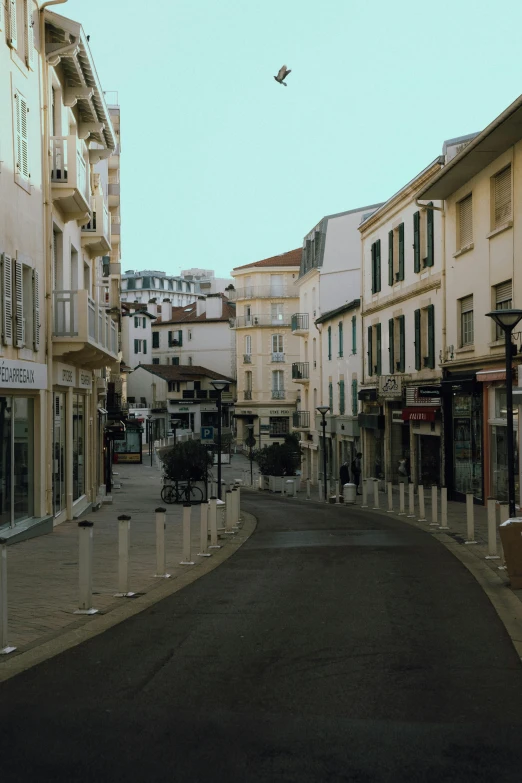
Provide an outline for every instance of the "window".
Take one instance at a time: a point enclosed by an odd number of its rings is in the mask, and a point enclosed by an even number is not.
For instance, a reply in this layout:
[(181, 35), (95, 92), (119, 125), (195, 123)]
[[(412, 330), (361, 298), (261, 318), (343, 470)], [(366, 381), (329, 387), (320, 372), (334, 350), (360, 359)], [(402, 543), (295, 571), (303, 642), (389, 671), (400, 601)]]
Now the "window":
[(187, 360), (187, 362), (188, 366), (192, 366), (193, 365), (193, 361), (191, 356), (189, 356)]
[(192, 338), (192, 330), (190, 329), (187, 330), (188, 340), (190, 341)]
[(245, 389), (249, 391), (252, 391), (252, 371), (246, 371), (245, 374)]
[(272, 361), (284, 361), (283, 340), (283, 335), (277, 334), (272, 336), (271, 340), (272, 350)]
[(356, 379), (354, 379), (351, 386), (352, 392), (352, 415), (357, 417), (358, 411), (358, 384)]
[(182, 347), (182, 329), (177, 331), (168, 331), (168, 347)]
[[(0, 524), (13, 526), (18, 521), (32, 516), (34, 512), (34, 428), (33, 399), (21, 397), (0, 397), (0, 427), (2, 434), (2, 448), (0, 448)], [(55, 453), (55, 465), (59, 455)]]
[(328, 359), (331, 360), (332, 358), (332, 341), (331, 326), (328, 326), (327, 334), (328, 340)]
[(7, 39), (8, 45), (14, 49), (16, 49), (18, 45), (17, 34), (17, 9), (16, 0), (2, 0), (3, 3), (7, 11), (6, 23), (7, 31)]
[(371, 290), (372, 294), (380, 292), (381, 288), (381, 244), (380, 239), (371, 245), (371, 262), (372, 282), (372, 286)]
[(147, 340), (144, 340), (142, 341), (143, 345), (143, 353), (146, 354), (147, 352)]
[(414, 310), (414, 336), (415, 358), (415, 367), (417, 371), (423, 368), (433, 369), (435, 366), (435, 332), (434, 305), (429, 304), (426, 308)]
[(282, 437), (290, 432), (289, 421), (289, 417), (269, 417), (269, 433), (270, 437)]
[(500, 227), (510, 220), (512, 213), (511, 182), (511, 166), (508, 166), (493, 178), (493, 189), (494, 207), (493, 224), (492, 228), (495, 229)]
[(280, 370), (272, 371), (272, 399), (284, 399), (285, 395), (284, 386), (284, 371)]
[(16, 175), (27, 181), (30, 177), (29, 161), (28, 138), (28, 130), (27, 117), (29, 110), (26, 99), (19, 91), (15, 91), (14, 96), (14, 112), (15, 134), (15, 157)]
[(352, 324), (352, 354), (356, 354), (357, 352), (357, 333), (356, 320), (356, 316), (354, 315), (351, 322)]
[(160, 336), (159, 332), (153, 332), (152, 335), (152, 348), (159, 348), (160, 346)]
[(84, 495), (85, 487), (84, 477), (85, 475), (85, 395), (73, 394), (73, 401), (72, 441), (73, 441), (72, 451), (73, 473), (73, 501)]
[(421, 244), (420, 221), (420, 212), (416, 211), (413, 215), (413, 233), (414, 241), (413, 245), (414, 255), (414, 272), (420, 272)]
[(389, 372), (392, 374), (405, 371), (405, 316), (402, 315), (395, 318), (389, 319)]
[(145, 328), (146, 328), (146, 317), (143, 317), (142, 320), (142, 327)]
[(381, 358), (381, 323), (368, 327), (368, 375), (381, 375), (382, 371)]
[(472, 194), (470, 194), (457, 204), (457, 228), (458, 232), (457, 249), (462, 249), (471, 244), (473, 240), (472, 219)]
[(271, 316), (272, 324), (275, 325), (283, 323), (283, 303), (271, 303)]
[(345, 410), (345, 383), (342, 378), (339, 382), (339, 414), (344, 416)]
[(334, 410), (333, 401), (333, 386), (332, 381), (330, 381), (328, 387), (328, 391), (329, 403), (330, 411), (333, 415)]
[(135, 316), (134, 319), (134, 326), (135, 328), (139, 328), (139, 317)]
[(134, 353), (137, 354), (142, 352), (142, 341), (137, 339), (135, 339), (134, 342)]
[(34, 21), (32, 17), (33, 7), (33, 0), (24, 0), (24, 32), (25, 54), (25, 60), (27, 67), (33, 69), (34, 67), (34, 31), (33, 27)]
[(388, 237), (389, 254), (388, 255), (388, 282), (391, 287), (397, 282), (404, 280), (404, 225), (402, 222), (397, 228), (390, 231)]
[(460, 306), (460, 318), (461, 338), (460, 342), (461, 346), (474, 345), (474, 339), (473, 308), (473, 295), (470, 295), (459, 300)]
[(155, 357), (153, 357), (152, 360), (152, 364), (155, 365), (159, 365), (160, 363), (160, 362), (159, 358)]
[(339, 322), (338, 327), (338, 332), (339, 358), (343, 358), (343, 322)]
[(244, 354), (250, 356), (251, 354), (251, 335), (246, 335), (245, 338), (245, 344), (244, 342), (245, 349)]
[[(512, 308), (512, 281), (510, 280), (495, 286), (495, 309), (500, 310), (508, 309)], [(495, 323), (495, 340), (503, 340), (505, 332)]]
[(434, 264), (434, 216), (433, 203), (431, 202), (427, 205), (426, 214), (426, 239), (427, 249), (426, 247), (427, 254), (424, 260), (424, 267), (432, 267)]
[(179, 365), (179, 357), (172, 357), (171, 361), (172, 365), (177, 366)]

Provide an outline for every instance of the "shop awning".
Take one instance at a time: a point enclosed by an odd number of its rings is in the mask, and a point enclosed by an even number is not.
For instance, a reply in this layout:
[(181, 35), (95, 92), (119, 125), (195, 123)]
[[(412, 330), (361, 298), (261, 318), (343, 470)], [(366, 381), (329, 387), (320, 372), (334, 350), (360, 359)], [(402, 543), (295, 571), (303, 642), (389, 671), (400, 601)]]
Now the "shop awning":
[(440, 409), (436, 407), (431, 407), (426, 406), (417, 408), (412, 407), (402, 409), (402, 419), (405, 421), (428, 421), (430, 422), (435, 421), (436, 414)]
[(479, 382), (487, 382), (501, 380), (506, 380), (506, 373), (505, 369), (497, 369), (478, 371), (476, 374), (476, 380)]

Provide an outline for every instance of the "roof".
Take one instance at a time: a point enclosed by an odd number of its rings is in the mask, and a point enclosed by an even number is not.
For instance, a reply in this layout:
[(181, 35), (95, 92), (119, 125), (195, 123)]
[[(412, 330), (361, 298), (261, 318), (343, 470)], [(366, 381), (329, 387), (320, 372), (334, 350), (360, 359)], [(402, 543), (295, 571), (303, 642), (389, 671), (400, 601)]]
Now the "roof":
[(186, 365), (148, 365), (140, 364), (133, 370), (143, 369), (167, 381), (187, 381), (198, 380), (202, 378), (217, 379), (224, 380), (228, 383), (234, 383), (233, 379), (227, 377), (210, 369), (196, 365), (192, 366)]
[(223, 303), (222, 310), (222, 315), (218, 317), (207, 317), (207, 312), (197, 315), (197, 302), (180, 307), (173, 307), (171, 319), (163, 321), (160, 315), (157, 317), (155, 325), (161, 324), (163, 325), (184, 323), (213, 322), (227, 322), (232, 318), (236, 318), (236, 310), (235, 303), (231, 303), (225, 295), (220, 295)]
[(457, 190), (522, 138), (522, 94), (481, 132), (473, 139), (448, 163), (440, 171), (423, 190), (419, 192), (418, 197), (429, 199), (445, 199)]
[(252, 267), (268, 267), (301, 266), (302, 249), (301, 247), (294, 250), (256, 262), (237, 267), (232, 270), (233, 272)]
[(332, 318), (355, 309), (360, 306), (361, 300), (358, 298), (354, 300), (335, 309), (328, 311), (315, 320), (315, 324), (323, 323), (328, 320)]

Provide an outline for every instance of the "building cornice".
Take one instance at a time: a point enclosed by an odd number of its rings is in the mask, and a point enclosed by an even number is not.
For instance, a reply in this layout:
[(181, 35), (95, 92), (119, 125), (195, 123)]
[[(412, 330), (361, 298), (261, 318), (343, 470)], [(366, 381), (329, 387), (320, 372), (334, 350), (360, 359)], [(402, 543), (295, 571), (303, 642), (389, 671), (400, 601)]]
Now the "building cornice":
[(420, 296), (425, 293), (441, 288), (441, 274), (440, 272), (435, 275), (431, 275), (428, 279), (420, 281), (404, 291), (397, 294), (393, 293), (385, 297), (380, 297), (378, 301), (365, 307), (364, 300), (362, 303), (362, 315), (365, 316), (374, 314), (390, 307)]

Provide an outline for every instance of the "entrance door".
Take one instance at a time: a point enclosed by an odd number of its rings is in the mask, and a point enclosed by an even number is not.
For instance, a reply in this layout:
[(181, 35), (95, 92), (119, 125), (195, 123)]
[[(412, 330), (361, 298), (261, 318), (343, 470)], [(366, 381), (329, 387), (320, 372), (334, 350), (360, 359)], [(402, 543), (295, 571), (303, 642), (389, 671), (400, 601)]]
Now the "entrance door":
[(440, 486), (440, 438), (436, 436), (426, 435), (417, 435), (417, 469), (418, 483), (426, 487), (434, 485)]
[(55, 393), (53, 400), (54, 407), (53, 426), (53, 508), (55, 517), (66, 507), (65, 490), (65, 397), (63, 393)]

